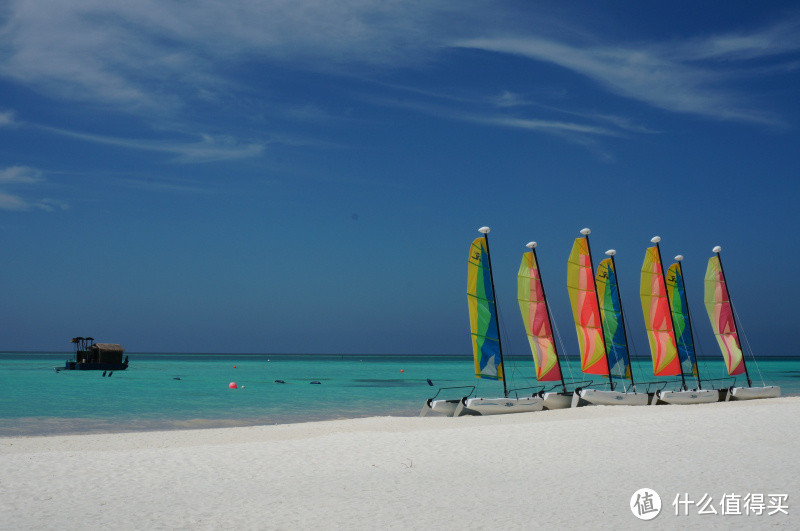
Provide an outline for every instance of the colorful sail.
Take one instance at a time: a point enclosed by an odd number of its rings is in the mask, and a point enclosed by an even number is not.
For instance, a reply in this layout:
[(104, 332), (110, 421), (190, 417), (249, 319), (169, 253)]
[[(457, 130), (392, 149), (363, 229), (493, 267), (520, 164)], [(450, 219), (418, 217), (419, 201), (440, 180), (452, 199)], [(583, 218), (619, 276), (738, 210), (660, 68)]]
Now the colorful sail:
[(729, 374), (733, 376), (744, 373), (745, 371), (740, 343), (734, 320), (724, 274), (718, 256), (709, 258), (705, 279), (705, 287), (704, 300), (711, 324), (724, 358)]
[(605, 349), (600, 312), (598, 306), (593, 272), (586, 238), (576, 238), (568, 262), (568, 271), (567, 284), (579, 343), (582, 371), (589, 374), (608, 375), (608, 365), (605, 353)]
[(631, 379), (631, 372), (625, 331), (622, 319), (622, 311), (614, 265), (611, 257), (599, 262), (596, 278), (596, 284), (602, 318), (607, 353), (612, 375)]
[(677, 353), (677, 348), (670, 313), (670, 307), (668, 302), (659, 254), (656, 246), (647, 249), (641, 273), (640, 293), (645, 323), (648, 335), (653, 364), (654, 374), (660, 376), (681, 375), (681, 370)]
[(561, 380), (561, 376), (545, 298), (538, 265), (532, 252), (526, 252), (523, 256), (518, 274), (518, 300), (520, 309), (536, 368), (536, 376), (539, 381), (556, 381)]
[(669, 267), (666, 273), (666, 289), (669, 300), (677, 343), (678, 353), (683, 373), (698, 376), (695, 350), (691, 331), (688, 304), (685, 292), (685, 286), (680, 263), (676, 262)]
[(499, 379), (503, 378), (499, 339), (497, 333), (497, 318), (494, 301), (486, 243), (484, 237), (478, 237), (471, 243), (468, 266), (468, 301), (473, 351), (476, 377), (480, 378)]

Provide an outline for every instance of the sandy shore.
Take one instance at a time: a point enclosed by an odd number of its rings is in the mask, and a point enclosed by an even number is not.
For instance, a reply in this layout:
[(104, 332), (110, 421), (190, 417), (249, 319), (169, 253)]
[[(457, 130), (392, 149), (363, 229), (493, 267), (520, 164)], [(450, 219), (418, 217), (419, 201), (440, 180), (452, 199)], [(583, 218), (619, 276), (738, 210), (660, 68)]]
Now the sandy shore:
[[(800, 396), (779, 399), (693, 406), (597, 407), (491, 417), (439, 418), (372, 418), (258, 427), (42, 437), (0, 438), (0, 529), (329, 529), (471, 529), (598, 528), (650, 526), (656, 528), (762, 528), (780, 526), (800, 529), (800, 470), (797, 439), (800, 434)], [(788, 514), (737, 515), (721, 515), (720, 502), (724, 495), (765, 494), (787, 494)], [(652, 522), (637, 521), (629, 507), (632, 494), (644, 486), (661, 494), (663, 509)], [(697, 506), (689, 506), (689, 516), (675, 516), (672, 501), (680, 492), (696, 502), (708, 493), (718, 514), (699, 515)]]

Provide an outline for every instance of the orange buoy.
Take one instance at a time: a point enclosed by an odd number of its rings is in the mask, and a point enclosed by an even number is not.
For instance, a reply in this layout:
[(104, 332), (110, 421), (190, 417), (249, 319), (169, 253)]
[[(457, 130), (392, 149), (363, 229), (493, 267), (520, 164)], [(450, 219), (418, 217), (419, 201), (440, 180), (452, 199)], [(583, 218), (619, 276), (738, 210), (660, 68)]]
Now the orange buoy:
[(236, 382), (230, 382), (229, 384), (229, 388), (232, 389), (237, 389), (238, 386), (237, 386)]
[(235, 369), (236, 367), (234, 364), (233, 368)]
[(400, 372), (403, 373), (404, 373), (404, 369), (401, 369)]

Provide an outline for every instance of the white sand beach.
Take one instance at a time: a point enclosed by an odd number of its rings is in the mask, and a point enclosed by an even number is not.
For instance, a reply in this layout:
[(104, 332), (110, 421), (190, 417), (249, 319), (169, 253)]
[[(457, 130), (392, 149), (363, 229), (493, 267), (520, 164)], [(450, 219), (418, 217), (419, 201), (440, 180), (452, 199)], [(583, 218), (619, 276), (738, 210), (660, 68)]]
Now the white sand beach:
[[(433, 418), (371, 418), (257, 427), (0, 439), (0, 529), (429, 529), (642, 528), (800, 528), (800, 481), (797, 442), (800, 432), (800, 396), (775, 399), (691, 406), (595, 407), (491, 417)], [(765, 494), (787, 494), (788, 514), (762, 514), (720, 515), (723, 495)], [(632, 493), (645, 486), (662, 496), (662, 513), (649, 523), (637, 520), (629, 508)], [(697, 506), (689, 506), (689, 516), (676, 516), (671, 502), (679, 492), (698, 502), (707, 493), (717, 514), (699, 515)]]

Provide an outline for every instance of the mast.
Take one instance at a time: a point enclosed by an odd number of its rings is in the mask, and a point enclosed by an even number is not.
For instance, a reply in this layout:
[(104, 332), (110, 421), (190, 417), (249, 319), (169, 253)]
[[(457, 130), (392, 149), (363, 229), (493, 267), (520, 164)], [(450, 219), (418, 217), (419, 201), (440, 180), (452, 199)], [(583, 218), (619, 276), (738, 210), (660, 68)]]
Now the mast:
[(589, 239), (589, 235), (592, 231), (588, 228), (583, 228), (580, 232), (584, 237), (586, 239), (589, 258), (592, 281), (594, 285), (594, 292), (598, 310), (598, 317), (600, 321), (600, 328), (602, 339), (603, 348), (606, 360), (609, 380), (611, 390), (614, 391), (614, 385), (610, 362), (607, 347), (605, 341), (605, 335), (603, 325), (603, 320), (602, 313), (600, 310), (599, 296), (598, 296), (596, 283), (594, 277), (594, 270)]
[[(610, 257), (614, 272), (618, 297), (620, 305), (620, 311), (621, 323), (627, 344), (627, 332), (624, 317), (624, 312), (618, 278), (616, 270), (615, 257), (616, 252), (613, 248), (604, 253)], [(630, 349), (626, 347), (626, 352), (631, 375), (631, 384), (635, 392), (635, 383), (633, 377), (633, 368), (630, 353)]]
[(678, 344), (675, 332), (674, 318), (672, 312), (672, 305), (666, 290), (666, 279), (663, 266), (663, 262), (661, 256), (659, 243), (661, 240), (661, 236), (654, 236), (651, 240), (651, 242), (656, 244), (656, 251), (658, 255), (659, 262), (661, 273), (662, 281), (664, 284), (664, 295), (667, 300), (670, 319), (672, 327), (673, 337), (675, 341), (676, 354), (678, 358), (678, 365), (681, 377), (683, 390), (687, 389), (686, 383), (683, 372), (680, 357), (678, 350)]
[[(741, 349), (741, 342), (738, 336), (738, 325), (736, 322), (735, 313), (733, 310), (733, 306), (727, 285), (727, 281), (720, 254), (721, 246), (715, 246), (712, 250), (717, 256), (725, 284), (725, 289), (728, 296), (728, 301), (731, 306), (731, 316), (737, 333), (736, 335), (736, 339), (739, 344), (739, 348)], [(749, 388), (752, 387), (752, 382), (749, 376), (749, 373), (747, 369), (744, 352), (742, 349), (742, 361)]]
[[(542, 293), (548, 318), (548, 323), (552, 335), (553, 327), (549, 309), (547, 305), (547, 299), (545, 291), (544, 284), (538, 264), (538, 261), (535, 249), (538, 243), (534, 242), (530, 242), (525, 246), (531, 249), (534, 264), (539, 276), (539, 282), (542, 289)], [(561, 379), (563, 392), (566, 392), (566, 387), (558, 353), (558, 350), (555, 341), (552, 342)]]
[(697, 357), (697, 351), (695, 347), (690, 312), (688, 302), (688, 294), (686, 293), (685, 282), (682, 270), (682, 260), (685, 258), (680, 254), (674, 258), (677, 262), (686, 301), (686, 306), (687, 324), (689, 328), (691, 341), (692, 341), (695, 359), (695, 365), (697, 372), (698, 389), (702, 389), (699, 367), (699, 363)]
[(492, 289), (493, 304), (495, 311), (496, 319), (495, 319), (500, 359), (500, 365), (502, 369), (503, 376), (502, 380), (504, 392), (504, 398), (508, 395), (506, 383), (506, 373), (503, 358), (502, 345), (499, 324), (499, 314), (497, 308), (496, 297), (496, 293), (493, 278), (493, 274), (491, 260), (491, 256), (489, 248), (488, 234), (491, 230), (487, 225), (478, 229), (479, 232), (483, 234), (486, 246), (487, 261), (489, 265), (490, 281)]

